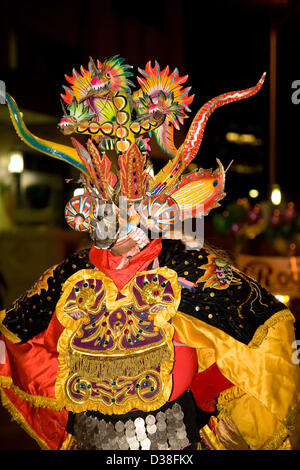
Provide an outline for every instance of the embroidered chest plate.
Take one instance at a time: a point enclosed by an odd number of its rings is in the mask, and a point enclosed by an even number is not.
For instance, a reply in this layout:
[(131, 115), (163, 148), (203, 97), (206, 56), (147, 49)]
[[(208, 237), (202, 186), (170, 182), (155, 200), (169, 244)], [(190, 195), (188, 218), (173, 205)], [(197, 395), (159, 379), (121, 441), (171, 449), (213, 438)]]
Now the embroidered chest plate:
[(119, 293), (112, 280), (103, 273), (96, 270), (81, 270), (69, 278), (63, 288), (63, 294), (58, 303), (56, 311), (58, 319), (65, 328), (58, 341), (59, 363), (59, 371), (55, 388), (56, 396), (65, 408), (71, 411), (97, 410), (106, 414), (123, 414), (135, 408), (145, 411), (154, 410), (161, 406), (169, 399), (172, 389), (172, 371), (174, 359), (173, 338), (173, 328), (169, 321), (176, 313), (180, 300), (180, 287), (177, 282), (177, 275), (173, 270), (166, 268), (159, 269), (138, 273)]

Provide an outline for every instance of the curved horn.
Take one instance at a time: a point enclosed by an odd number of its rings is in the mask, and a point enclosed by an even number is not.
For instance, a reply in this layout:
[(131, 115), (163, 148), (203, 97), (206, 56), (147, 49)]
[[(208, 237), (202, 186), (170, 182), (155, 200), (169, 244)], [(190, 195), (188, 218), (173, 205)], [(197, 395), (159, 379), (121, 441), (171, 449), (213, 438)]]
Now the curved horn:
[(184, 170), (195, 157), (202, 141), (204, 130), (208, 119), (215, 109), (229, 103), (250, 97), (257, 93), (261, 88), (265, 79), (266, 73), (264, 73), (258, 83), (253, 87), (239, 91), (229, 92), (218, 96), (212, 99), (202, 106), (196, 115), (190, 127), (184, 142), (177, 151), (176, 158), (168, 162), (166, 166), (161, 169), (154, 179), (150, 182), (149, 187), (151, 194), (167, 193), (174, 185)]
[(19, 109), (14, 99), (6, 92), (6, 98), (12, 123), (20, 139), (26, 144), (36, 150), (52, 157), (62, 160), (72, 165), (82, 172), (87, 175), (87, 171), (83, 165), (75, 149), (74, 148), (39, 138), (31, 133), (26, 126), (23, 120)]
[(248, 98), (257, 93), (261, 88), (265, 79), (266, 73), (264, 73), (261, 78), (255, 86), (244, 90), (225, 93), (214, 98), (209, 101), (199, 110), (192, 123), (184, 142), (184, 156), (185, 166), (187, 167), (191, 161), (195, 158), (201, 144), (205, 127), (208, 119), (217, 108), (226, 104)]

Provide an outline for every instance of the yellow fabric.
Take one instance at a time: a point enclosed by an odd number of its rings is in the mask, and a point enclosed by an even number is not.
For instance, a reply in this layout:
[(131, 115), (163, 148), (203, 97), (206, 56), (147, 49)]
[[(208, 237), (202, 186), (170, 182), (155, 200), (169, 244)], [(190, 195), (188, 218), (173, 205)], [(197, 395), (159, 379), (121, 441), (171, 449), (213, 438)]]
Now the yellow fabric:
[[(247, 394), (243, 395), (228, 402), (226, 406), (222, 405), (220, 414), (218, 415), (218, 419), (221, 423), (223, 418), (229, 416), (238, 427), (239, 431), (242, 435), (251, 449), (256, 450), (262, 449), (271, 450), (277, 449), (282, 444), (289, 434), (288, 428), (283, 424), (262, 405), (258, 400)], [(220, 433), (220, 426), (216, 426), (219, 433)]]
[(199, 370), (204, 370), (215, 361), (224, 376), (237, 386), (227, 392), (233, 395), (226, 405), (221, 395), (219, 402), (220, 411), (225, 415), (231, 417), (251, 449), (278, 448), (286, 439), (295, 420), (300, 399), (300, 371), (299, 366), (292, 363), (292, 344), (295, 339), (293, 323), (293, 316), (285, 309), (281, 315), (275, 313), (277, 321), (269, 319), (265, 326), (263, 338), (260, 333), (259, 347), (256, 341), (254, 346), (244, 344), (236, 340), (222, 331), (197, 319), (180, 312), (171, 320), (180, 340), (186, 344), (196, 349), (199, 361)]

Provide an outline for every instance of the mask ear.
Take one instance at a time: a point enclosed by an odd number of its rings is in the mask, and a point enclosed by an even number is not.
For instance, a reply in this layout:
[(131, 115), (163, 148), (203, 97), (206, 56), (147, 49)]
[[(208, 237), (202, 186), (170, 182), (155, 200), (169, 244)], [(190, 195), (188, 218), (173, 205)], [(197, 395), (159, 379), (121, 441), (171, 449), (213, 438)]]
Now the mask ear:
[(68, 203), (65, 208), (65, 217), (66, 221), (70, 227), (74, 230), (79, 231), (89, 231), (91, 227), (91, 219), (96, 217), (95, 200), (92, 196), (83, 196), (77, 196), (71, 199)]

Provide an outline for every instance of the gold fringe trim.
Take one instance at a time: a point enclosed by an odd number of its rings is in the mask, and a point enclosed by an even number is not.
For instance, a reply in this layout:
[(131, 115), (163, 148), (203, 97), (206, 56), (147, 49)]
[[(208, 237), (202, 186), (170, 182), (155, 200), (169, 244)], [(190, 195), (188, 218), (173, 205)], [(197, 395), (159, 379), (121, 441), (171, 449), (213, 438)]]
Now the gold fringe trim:
[(0, 376), (0, 386), (5, 388), (9, 388), (11, 387), (13, 383), (11, 378), (9, 377), (4, 376)]
[(9, 330), (3, 325), (3, 322), (6, 316), (6, 312), (7, 311), (3, 310), (1, 311), (0, 312), (0, 330), (7, 339), (11, 342), (15, 344), (15, 343), (19, 343), (21, 341), (16, 334), (13, 333)]
[[(264, 445), (261, 450), (291, 450), (291, 444), (289, 440), (289, 437), (293, 431), (296, 418), (300, 410), (300, 401), (297, 404), (288, 415), (284, 423), (276, 435), (269, 439)], [(227, 390), (226, 390), (219, 395), (217, 404), (217, 408), (219, 412), (218, 419), (221, 419), (228, 414), (227, 408), (227, 404), (231, 401), (239, 398), (246, 394), (245, 392), (237, 386), (235, 386)]]
[(16, 386), (12, 384), (12, 389), (23, 399), (27, 401), (32, 405), (36, 407), (49, 408), (50, 408), (57, 411), (62, 409), (63, 406), (62, 406), (58, 404), (56, 399), (54, 398), (38, 396), (31, 395), (23, 391)]
[(121, 376), (134, 376), (150, 369), (157, 368), (162, 362), (170, 360), (170, 353), (166, 344), (157, 349), (149, 352), (130, 356), (110, 358), (93, 358), (90, 356), (74, 353), (70, 355), (69, 361), (70, 372), (77, 373), (90, 380), (111, 380)]
[(2, 404), (7, 410), (11, 415), (13, 420), (17, 422), (26, 433), (38, 443), (42, 450), (50, 450), (49, 446), (36, 434), (26, 421), (22, 415), (14, 406), (8, 398), (3, 390), (1, 390), (1, 398)]
[(267, 335), (270, 327), (272, 327), (277, 323), (280, 321), (289, 320), (293, 320), (291, 321), (295, 322), (295, 318), (292, 314), (289, 309), (285, 309), (276, 313), (271, 317), (262, 325), (259, 326), (256, 331), (252, 339), (248, 345), (248, 347), (254, 348), (258, 348), (261, 344)]
[(33, 406), (37, 407), (48, 408), (58, 411), (62, 409), (63, 405), (58, 403), (58, 401), (54, 398), (38, 396), (31, 395), (23, 391), (15, 385), (10, 377), (0, 376), (0, 386), (4, 388), (12, 389), (19, 397), (28, 402)]

